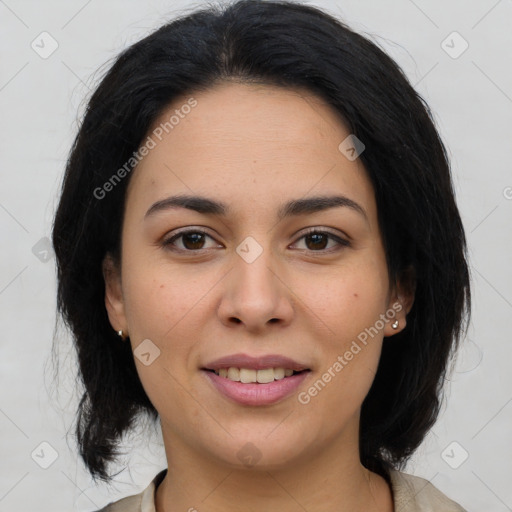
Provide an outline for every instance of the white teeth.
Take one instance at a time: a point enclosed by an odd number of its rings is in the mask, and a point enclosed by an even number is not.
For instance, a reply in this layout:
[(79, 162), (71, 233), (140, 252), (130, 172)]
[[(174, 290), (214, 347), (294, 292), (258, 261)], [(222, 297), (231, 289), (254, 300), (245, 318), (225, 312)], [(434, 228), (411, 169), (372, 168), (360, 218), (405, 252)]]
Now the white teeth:
[(240, 372), (238, 368), (230, 367), (227, 372), (227, 378), (234, 381), (240, 381)]
[(283, 368), (274, 368), (274, 379), (276, 380), (280, 380), (284, 378), (285, 376), (286, 370)]
[(240, 381), (243, 383), (253, 383), (257, 382), (257, 373), (259, 373), (260, 372), (253, 369), (240, 369)]
[(266, 383), (273, 382), (274, 380), (274, 372), (273, 368), (269, 368), (269, 369), (258, 370), (257, 372), (256, 379), (258, 383)]
[(278, 368), (270, 368), (258, 370), (252, 369), (231, 367), (229, 368), (221, 368), (215, 371), (216, 374), (222, 377), (227, 378), (233, 381), (245, 383), (269, 383), (275, 380), (280, 380), (286, 377), (293, 375), (293, 370), (280, 367)]

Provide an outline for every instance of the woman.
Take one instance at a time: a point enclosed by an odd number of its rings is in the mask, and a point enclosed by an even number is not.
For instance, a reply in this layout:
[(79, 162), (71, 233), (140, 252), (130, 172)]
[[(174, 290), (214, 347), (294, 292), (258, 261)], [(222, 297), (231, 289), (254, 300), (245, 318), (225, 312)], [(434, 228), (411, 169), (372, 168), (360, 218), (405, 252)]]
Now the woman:
[(427, 108), (394, 62), (372, 43), (317, 8), (293, 3), (243, 0), (226, 7), (204, 9), (169, 23), (122, 53), (93, 94), (69, 158), (52, 237), (58, 263), (58, 307), (74, 336), (84, 388), (76, 428), (81, 457), (94, 478), (110, 481), (107, 464), (116, 460), (116, 445), (143, 412), (160, 421), (168, 465), (143, 492), (106, 506), (105, 511), (173, 512), (177, 510), (385, 511), (464, 510), (426, 481), (399, 471), (437, 419), (443, 376), (469, 316), (470, 294), (464, 232), (454, 196), (446, 153)]

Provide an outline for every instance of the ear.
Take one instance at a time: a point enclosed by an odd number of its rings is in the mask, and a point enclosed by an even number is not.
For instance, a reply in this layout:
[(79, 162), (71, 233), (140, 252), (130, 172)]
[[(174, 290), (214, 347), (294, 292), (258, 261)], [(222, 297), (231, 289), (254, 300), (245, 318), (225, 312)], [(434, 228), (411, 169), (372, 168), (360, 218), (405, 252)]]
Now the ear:
[(127, 331), (127, 326), (124, 303), (121, 284), (121, 277), (119, 265), (108, 252), (102, 263), (102, 270), (105, 283), (105, 305), (111, 326), (116, 332), (120, 330)]
[[(410, 266), (402, 272), (400, 278), (393, 288), (388, 305), (388, 309), (389, 315), (386, 315), (389, 320), (386, 324), (384, 330), (384, 337), (389, 337), (400, 332), (406, 327), (407, 323), (406, 318), (412, 307), (414, 302), (416, 283), (414, 267)], [(394, 329), (392, 325), (398, 320), (398, 326)]]

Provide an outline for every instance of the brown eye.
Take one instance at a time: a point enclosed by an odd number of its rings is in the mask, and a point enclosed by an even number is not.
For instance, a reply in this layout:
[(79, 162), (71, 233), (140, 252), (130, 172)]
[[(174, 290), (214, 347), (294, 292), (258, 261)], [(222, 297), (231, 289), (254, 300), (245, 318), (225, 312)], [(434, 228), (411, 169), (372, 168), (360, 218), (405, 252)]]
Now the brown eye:
[[(204, 246), (206, 238), (214, 239), (202, 230), (195, 229), (193, 230), (183, 231), (171, 237), (163, 242), (163, 246), (172, 248), (170, 250), (185, 251), (192, 252), (201, 250), (205, 248)], [(181, 239), (181, 247), (176, 245), (176, 241)]]
[(306, 246), (310, 249), (318, 249), (322, 250), (326, 247), (329, 237), (322, 233), (314, 233), (305, 236), (305, 240), (311, 240), (311, 246), (306, 241)]
[(181, 235), (183, 240), (183, 245), (188, 249), (194, 250), (195, 249), (201, 249), (204, 243), (204, 239), (205, 235), (200, 233), (186, 233), (188, 234)]
[(331, 246), (330, 248), (326, 249), (329, 240), (335, 241), (338, 246), (343, 246), (345, 247), (351, 245), (348, 241), (337, 236), (327, 231), (311, 230), (311, 231), (302, 236), (299, 240), (305, 239), (305, 243), (306, 249), (315, 252), (328, 251), (334, 247)]

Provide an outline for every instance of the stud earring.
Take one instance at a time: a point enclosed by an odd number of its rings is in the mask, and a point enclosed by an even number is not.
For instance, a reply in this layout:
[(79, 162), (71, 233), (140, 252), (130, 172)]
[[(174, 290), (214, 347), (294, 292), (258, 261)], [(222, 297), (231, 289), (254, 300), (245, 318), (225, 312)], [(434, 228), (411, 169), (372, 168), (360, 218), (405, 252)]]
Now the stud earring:
[(123, 335), (123, 330), (119, 330), (118, 332), (117, 330), (117, 334), (121, 337), (122, 341), (125, 341), (127, 338), (128, 337)]
[(398, 320), (394, 320), (396, 321), (392, 324), (392, 328), (394, 329), (397, 329), (399, 325), (399, 321)]

